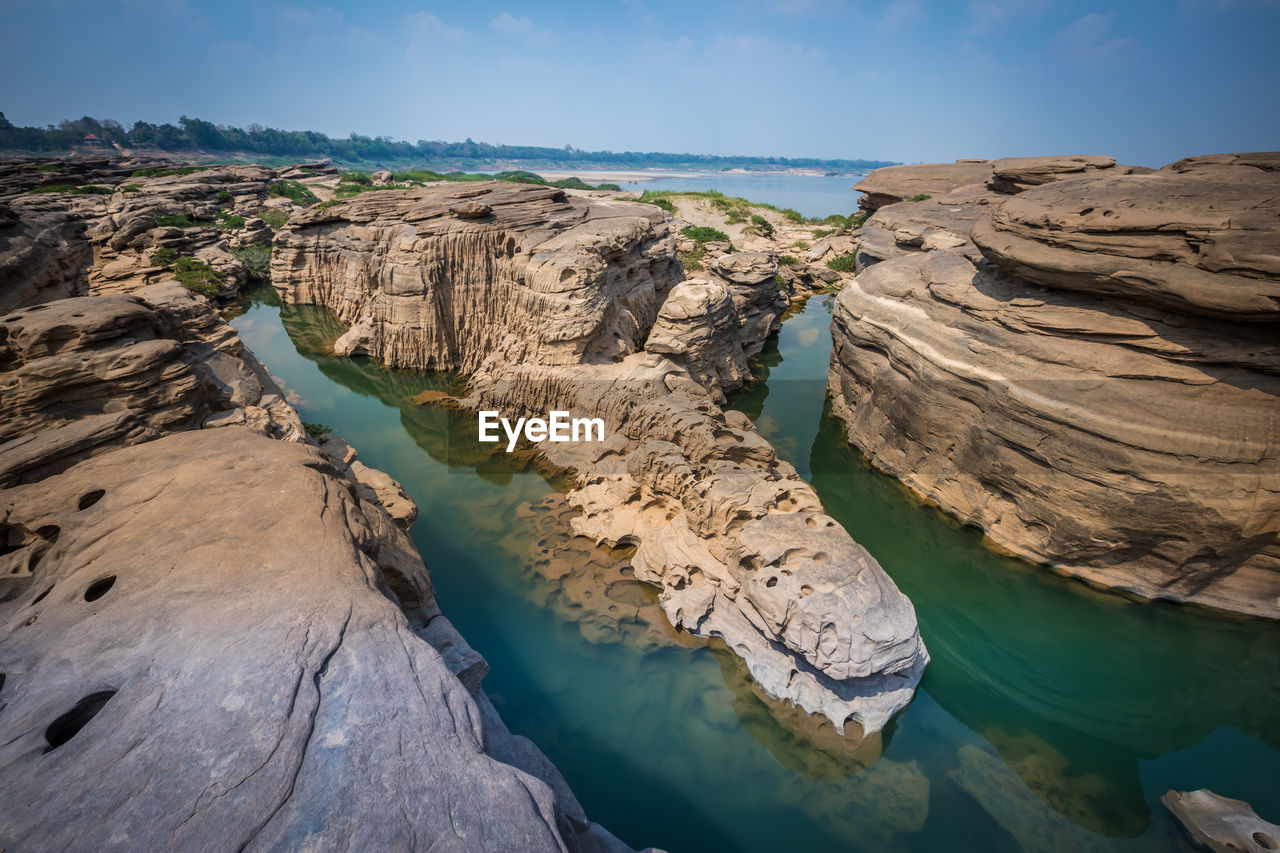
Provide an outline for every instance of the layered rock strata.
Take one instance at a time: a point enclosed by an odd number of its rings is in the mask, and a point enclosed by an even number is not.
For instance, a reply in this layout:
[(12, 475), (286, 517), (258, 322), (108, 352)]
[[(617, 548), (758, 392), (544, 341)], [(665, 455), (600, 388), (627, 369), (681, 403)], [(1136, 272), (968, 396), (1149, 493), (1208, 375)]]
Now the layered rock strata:
[(10, 205), (0, 202), (0, 313), (7, 313), (20, 306), (88, 293), (88, 271), (92, 263), (92, 253), (84, 236), (85, 224), (65, 211), (52, 211), (38, 216), (26, 217), (14, 211)]
[[(73, 161), (49, 163), (19, 161), (0, 165), (0, 242), (0, 280), (0, 285), (20, 274), (23, 279), (6, 288), (8, 304), (0, 303), (0, 311), (30, 301), (73, 295), (123, 293), (174, 278), (180, 261), (194, 261), (213, 270), (209, 278), (220, 297), (232, 297), (254, 277), (265, 273), (266, 252), (274, 231), (261, 217), (287, 216), (296, 206), (290, 199), (271, 194), (271, 187), (290, 176), (305, 176), (308, 182), (338, 181), (332, 168), (294, 167), (279, 171), (254, 165), (186, 167), (165, 163), (155, 168), (138, 170), (139, 162)], [(41, 296), (37, 293), (45, 279), (66, 282), (68, 291)], [(263, 269), (246, 262), (242, 249), (259, 245)]]
[(830, 388), (835, 412), (845, 421), (851, 443), (922, 496), (983, 530), (998, 547), (1104, 587), (1269, 618), (1280, 618), (1280, 356), (1276, 309), (1280, 275), (1272, 249), (1280, 235), (1280, 173), (1248, 164), (1255, 155), (1190, 160), (1153, 173), (1116, 175), (1106, 166), (1007, 196), (965, 189), (969, 203), (923, 202), (886, 206), (868, 221), (874, 233), (863, 270), (835, 302)]
[(205, 300), (171, 284), (145, 287), (132, 294), (68, 299), (23, 307), (0, 320), (0, 513), (0, 848), (136, 849), (395, 849), (437, 846), (461, 849), (610, 850), (626, 848), (588, 819), (555, 768), (529, 741), (508, 732), (479, 685), (487, 667), (439, 612), (425, 567), (405, 532), (414, 512), (395, 480), (361, 465), (340, 441), (316, 449), (269, 376)]
[(940, 196), (964, 186), (987, 183), (994, 173), (990, 160), (969, 160), (948, 164), (936, 164), (893, 166), (875, 170), (852, 187), (861, 194), (859, 200), (860, 209), (870, 213), (882, 207), (914, 198), (921, 195)]
[(582, 510), (574, 529), (603, 543), (636, 545), (635, 576), (660, 588), (662, 607), (674, 624), (700, 637), (719, 637), (738, 653), (766, 693), (865, 732), (878, 731), (910, 698), (927, 659), (910, 605), (871, 557), (822, 511), (815, 494), (740, 415), (720, 409), (715, 400), (746, 380), (746, 357), (760, 348), (787, 303), (777, 290), (776, 266), (769, 256), (743, 253), (716, 259), (706, 278), (682, 282), (668, 225), (658, 207), (567, 196), (553, 189), (501, 183), (373, 194), (297, 216), (277, 240), (272, 279), (286, 301), (326, 305), (352, 326), (334, 345), (342, 353), (367, 352), (392, 365), (458, 369), (469, 374), (468, 408), (497, 408), (510, 418), (561, 409), (605, 420), (608, 439), (602, 444), (539, 444), (550, 462), (572, 472), (578, 487), (569, 497)]

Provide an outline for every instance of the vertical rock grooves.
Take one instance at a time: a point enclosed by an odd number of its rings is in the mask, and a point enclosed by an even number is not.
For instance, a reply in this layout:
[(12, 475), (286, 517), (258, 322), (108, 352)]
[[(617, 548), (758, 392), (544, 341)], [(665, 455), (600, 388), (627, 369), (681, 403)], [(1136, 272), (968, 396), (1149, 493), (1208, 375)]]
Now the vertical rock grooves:
[(625, 846), (588, 820), (564, 780), (535, 746), (507, 730), (480, 688), (486, 665), (439, 612), (426, 568), (405, 531), (415, 512), (394, 480), (362, 465), (340, 440), (314, 447), (279, 389), (208, 302), (173, 283), (117, 294), (26, 304), (0, 319), (0, 670), (0, 849), (364, 850), (448, 848), (568, 851), (626, 850)]
[(721, 638), (740, 656), (764, 692), (831, 720), (840, 731), (876, 733), (909, 701), (928, 659), (910, 603), (863, 548), (822, 511), (816, 494), (741, 415), (720, 409), (724, 394), (746, 380), (746, 360), (776, 327), (787, 300), (778, 293), (775, 264), (766, 256), (740, 252), (717, 260), (704, 279), (683, 282), (668, 223), (654, 206), (568, 196), (562, 190), (495, 183), (375, 193), (297, 215), (277, 238), (272, 280), (286, 302), (326, 305), (352, 326), (334, 345), (338, 353), (368, 353), (391, 365), (460, 370), (469, 376), (468, 408), (494, 408), (513, 418), (560, 409), (606, 421), (605, 443), (539, 444), (547, 460), (574, 474), (575, 531), (601, 542), (636, 546), (635, 576), (660, 588), (660, 604), (674, 625), (697, 636)]

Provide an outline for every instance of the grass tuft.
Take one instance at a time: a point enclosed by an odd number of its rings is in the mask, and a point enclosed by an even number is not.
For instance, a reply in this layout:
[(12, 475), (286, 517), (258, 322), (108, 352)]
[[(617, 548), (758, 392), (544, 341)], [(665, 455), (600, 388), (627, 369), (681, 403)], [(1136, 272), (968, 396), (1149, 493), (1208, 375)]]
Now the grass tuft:
[(687, 238), (701, 245), (708, 242), (727, 242), (729, 239), (728, 235), (717, 229), (707, 226), (690, 226), (682, 229), (682, 234)]
[(838, 272), (855, 272), (856, 268), (856, 253), (850, 253), (834, 257), (827, 262), (827, 266), (831, 269)]

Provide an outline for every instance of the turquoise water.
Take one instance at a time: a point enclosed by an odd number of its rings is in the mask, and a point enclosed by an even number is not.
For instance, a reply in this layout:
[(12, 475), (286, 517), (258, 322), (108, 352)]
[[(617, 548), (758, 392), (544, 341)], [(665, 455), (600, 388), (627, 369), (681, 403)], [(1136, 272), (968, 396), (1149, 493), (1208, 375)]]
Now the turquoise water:
[(861, 175), (814, 176), (785, 173), (759, 173), (745, 174), (726, 173), (711, 175), (694, 175), (616, 183), (625, 190), (668, 190), (697, 191), (716, 190), (730, 196), (745, 197), (753, 201), (793, 209), (808, 217), (819, 218), (834, 214), (847, 215), (856, 211), (859, 195), (850, 188), (861, 179)]
[(474, 418), (409, 402), (421, 390), (451, 387), (452, 377), (396, 370), (324, 353), (343, 327), (322, 309), (278, 307), (267, 290), (232, 324), (284, 385), (306, 420), (330, 425), (359, 450), (362, 460), (397, 477), (422, 509), (412, 534), (432, 573), (442, 609), (492, 667), (484, 685), (512, 730), (531, 737), (563, 772), (590, 815), (634, 846), (655, 845), (671, 850), (1189, 850), (1158, 798), (1167, 788), (1205, 788), (1250, 801), (1263, 817), (1280, 818), (1280, 631), (1275, 627), (1105, 596), (985, 549), (976, 533), (913, 501), (893, 481), (868, 470), (824, 408), (830, 320), (826, 300), (811, 300), (756, 360), (757, 382), (732, 400), (814, 484), (828, 511), (872, 552), (914, 602), (933, 659), (914, 702), (889, 726), (882, 743), (853, 747), (755, 694), (732, 655), (673, 636), (646, 590), (629, 578), (625, 559), (566, 536), (556, 486), (522, 461), (475, 442)]

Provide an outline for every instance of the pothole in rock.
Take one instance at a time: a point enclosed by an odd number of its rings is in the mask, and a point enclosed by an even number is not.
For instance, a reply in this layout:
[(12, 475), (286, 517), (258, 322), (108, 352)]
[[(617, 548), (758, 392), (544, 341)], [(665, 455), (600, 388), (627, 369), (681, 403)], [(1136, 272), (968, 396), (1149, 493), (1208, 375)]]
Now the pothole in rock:
[(54, 587), (50, 585), (33, 600), (29, 606), (33, 606), (41, 601), (51, 592)]
[(85, 601), (91, 602), (102, 598), (114, 585), (118, 576), (112, 575), (94, 581), (86, 590), (84, 596)]
[(113, 689), (93, 693), (83, 698), (71, 709), (54, 720), (45, 731), (45, 738), (48, 744), (44, 752), (46, 754), (62, 746), (78, 734), (102, 709), (116, 693)]
[(87, 493), (80, 498), (78, 504), (78, 510), (82, 511), (91, 507), (99, 501), (105, 494), (105, 490), (101, 489), (97, 489)]

